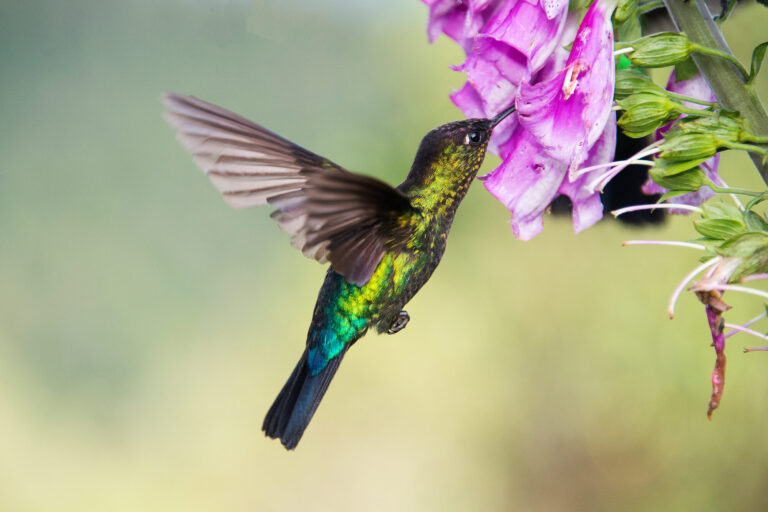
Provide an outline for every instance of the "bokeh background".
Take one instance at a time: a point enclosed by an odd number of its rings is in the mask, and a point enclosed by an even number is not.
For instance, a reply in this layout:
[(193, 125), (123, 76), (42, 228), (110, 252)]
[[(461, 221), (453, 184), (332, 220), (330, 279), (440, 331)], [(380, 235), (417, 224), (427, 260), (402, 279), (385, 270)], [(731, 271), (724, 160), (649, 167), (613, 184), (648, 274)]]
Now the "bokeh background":
[[(544, 234), (525, 244), (512, 237), (505, 209), (476, 183), (457, 217), (443, 264), (408, 309), (413, 320), (397, 337), (369, 335), (350, 352), (297, 451), (290, 453), (260, 433), (262, 418), (299, 357), (324, 269), (295, 252), (264, 210), (230, 210), (179, 145), (161, 118), (161, 91), (187, 92), (234, 110), (343, 165), (397, 183), (406, 173), (421, 136), (438, 124), (462, 117), (447, 96), (464, 78), (447, 67), (462, 62), (462, 51), (445, 37), (429, 47), (425, 35), (426, 9), (419, 1), (202, 1), (2, 0), (0, 10), (0, 511), (500, 510), (554, 511), (559, 510), (765, 510), (768, 505), (768, 353), (741, 354), (753, 339), (730, 337), (725, 399), (710, 423), (705, 416), (714, 359), (703, 309), (690, 294), (681, 299), (674, 322), (665, 316), (667, 298), (680, 279), (697, 263), (698, 253), (678, 248), (620, 247), (625, 238), (682, 239), (695, 237), (687, 219), (671, 219), (662, 226), (637, 230), (606, 221), (575, 237), (568, 218), (546, 217)], [(727, 36), (742, 59), (765, 37), (768, 11), (750, 3), (725, 24)], [(728, 155), (723, 174), (732, 185), (760, 187), (749, 159)], [(760, 312), (760, 303), (732, 295), (730, 321), (743, 321)], [(762, 98), (768, 98), (766, 76), (758, 81)], [(486, 171), (499, 162), (489, 155)]]

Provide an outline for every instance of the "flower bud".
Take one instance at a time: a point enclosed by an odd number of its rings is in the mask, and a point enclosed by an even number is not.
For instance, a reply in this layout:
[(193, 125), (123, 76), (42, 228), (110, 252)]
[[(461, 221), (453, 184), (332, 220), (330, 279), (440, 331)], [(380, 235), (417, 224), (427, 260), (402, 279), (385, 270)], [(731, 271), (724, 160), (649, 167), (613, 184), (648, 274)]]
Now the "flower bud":
[(620, 0), (616, 9), (613, 16), (615, 20), (620, 23), (626, 21), (629, 17), (635, 13), (638, 7), (638, 0)]
[(648, 68), (670, 66), (687, 59), (694, 50), (694, 45), (684, 34), (671, 32), (667, 32), (647, 36), (631, 43), (631, 47), (635, 50), (627, 55), (634, 66)]
[(647, 75), (640, 71), (632, 69), (620, 69), (616, 73), (614, 99), (619, 100), (625, 98), (635, 93), (650, 91), (653, 92), (659, 92), (663, 89), (653, 82)]
[(653, 132), (668, 122), (674, 120), (680, 115), (679, 104), (669, 100), (662, 91), (648, 91), (633, 94), (618, 102), (624, 112), (617, 122), (627, 136), (637, 138), (645, 136)]
[(719, 116), (708, 116), (696, 118), (688, 117), (682, 120), (677, 125), (679, 132), (685, 134), (702, 133), (715, 135), (723, 139), (735, 141), (740, 141), (743, 133), (742, 121), (725, 116)]
[(704, 171), (699, 167), (695, 167), (684, 172), (671, 175), (666, 175), (662, 168), (653, 167), (650, 172), (650, 177), (656, 184), (671, 191), (680, 191), (693, 192), (699, 190), (704, 183), (706, 177)]
[(715, 155), (720, 145), (718, 140), (713, 134), (697, 133), (681, 134), (668, 138), (660, 147), (661, 151), (658, 157), (671, 161), (687, 161), (692, 160), (705, 159)]

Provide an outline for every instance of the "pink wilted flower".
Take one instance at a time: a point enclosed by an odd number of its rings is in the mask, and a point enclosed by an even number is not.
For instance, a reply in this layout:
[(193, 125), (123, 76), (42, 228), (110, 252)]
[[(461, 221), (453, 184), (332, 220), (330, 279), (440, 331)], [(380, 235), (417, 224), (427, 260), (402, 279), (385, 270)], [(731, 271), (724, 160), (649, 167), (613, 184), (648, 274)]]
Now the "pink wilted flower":
[[(489, 0), (484, 2), (430, 2), (430, 37), (434, 38), (436, 26), (461, 43), (467, 54), (467, 60), (456, 69), (467, 73), (467, 83), (450, 98), (470, 117), (490, 117), (515, 102), (520, 116), (506, 121), (495, 131), (489, 147), (502, 158), (502, 164), (484, 178), (486, 188), (509, 209), (513, 234), (524, 241), (542, 231), (542, 215), (557, 194), (567, 195), (573, 203), (574, 230), (578, 232), (592, 225), (602, 217), (602, 206), (597, 189), (589, 186), (593, 177), (587, 173), (577, 176), (574, 171), (583, 165), (595, 166), (613, 160), (616, 134), (615, 117), (611, 111), (615, 73), (611, 16), (618, 0), (595, 0), (575, 32), (579, 17), (568, 15), (568, 2), (564, 0)], [(570, 54), (562, 48), (573, 42)]]
[[(701, 100), (712, 102), (717, 100), (700, 72), (693, 77), (687, 80), (676, 81), (676, 75), (674, 69), (670, 76), (666, 87), (668, 91)], [(698, 191), (686, 193), (675, 198), (676, 203), (692, 205), (698, 205), (715, 194), (709, 187), (701, 187)], [(712, 182), (720, 186), (725, 185), (719, 176), (718, 171), (720, 156), (718, 152), (716, 155), (700, 164), (706, 175)], [(649, 178), (642, 188), (643, 193), (650, 195), (662, 194), (668, 191), (654, 182)], [(658, 141), (663, 138), (663, 134), (670, 130), (676, 121), (672, 121), (657, 131), (654, 138)], [(704, 109), (705, 105), (688, 102), (683, 102), (688, 108)], [(677, 214), (684, 214), (689, 210), (677, 209), (670, 209), (670, 213)]]

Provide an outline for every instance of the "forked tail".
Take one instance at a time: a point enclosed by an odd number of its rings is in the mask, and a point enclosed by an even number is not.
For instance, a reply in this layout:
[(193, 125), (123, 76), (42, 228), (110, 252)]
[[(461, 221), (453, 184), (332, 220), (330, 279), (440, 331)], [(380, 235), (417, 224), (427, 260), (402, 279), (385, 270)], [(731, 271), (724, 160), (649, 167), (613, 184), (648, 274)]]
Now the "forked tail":
[(284, 386), (266, 415), (262, 429), (269, 438), (279, 438), (286, 449), (293, 450), (297, 445), (314, 414), (340, 364), (343, 357), (350, 345), (346, 345), (340, 354), (330, 360), (324, 368), (316, 375), (310, 375), (307, 362), (308, 350), (307, 348)]

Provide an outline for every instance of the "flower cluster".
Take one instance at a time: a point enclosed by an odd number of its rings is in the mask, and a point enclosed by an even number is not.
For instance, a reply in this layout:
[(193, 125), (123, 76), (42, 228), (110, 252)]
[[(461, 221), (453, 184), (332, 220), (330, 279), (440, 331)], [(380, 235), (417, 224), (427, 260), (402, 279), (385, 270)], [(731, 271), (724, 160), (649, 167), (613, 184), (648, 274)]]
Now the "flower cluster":
[[(429, 35), (432, 40), (442, 32), (458, 42), (467, 54), (466, 62), (454, 69), (467, 73), (466, 85), (450, 97), (468, 117), (490, 117), (515, 102), (519, 114), (495, 130), (490, 146), (502, 159), (502, 164), (483, 179), (486, 188), (510, 210), (513, 232), (519, 238), (528, 241), (542, 230), (542, 215), (556, 195), (565, 194), (572, 200), (575, 232), (591, 226), (603, 216), (598, 190), (588, 188), (591, 178), (588, 173), (576, 175), (577, 168), (610, 162), (614, 155), (616, 128), (612, 106), (615, 70), (611, 16), (617, 0), (596, 0), (579, 23), (578, 12), (569, 15), (567, 0), (423, 0), (430, 8)], [(570, 53), (563, 49), (570, 44)]]
[[(750, 329), (750, 325), (766, 317), (766, 312), (741, 325), (725, 323), (723, 316), (730, 308), (722, 298), (726, 291), (750, 293), (768, 299), (768, 293), (737, 283), (768, 279), (768, 219), (753, 208), (768, 200), (768, 193), (729, 188), (718, 174), (720, 150), (735, 149), (762, 156), (763, 167), (768, 159), (768, 133), (752, 133), (756, 125), (739, 112), (721, 107), (691, 56), (701, 53), (730, 61), (729, 73), (739, 74), (733, 84), (749, 86), (757, 75), (768, 46), (768, 41), (754, 48), (749, 72), (731, 53), (692, 42), (684, 33), (666, 32), (641, 37), (640, 16), (665, 4), (632, 0), (594, 0), (586, 11), (565, 0), (422, 0), (429, 8), (428, 34), (431, 42), (442, 33), (459, 43), (466, 53), (466, 61), (453, 69), (466, 73), (467, 83), (450, 98), (468, 117), (491, 117), (514, 103), (519, 116), (507, 118), (494, 132), (489, 148), (502, 158), (502, 164), (484, 178), (484, 187), (510, 210), (513, 233), (521, 240), (529, 240), (542, 230), (542, 215), (555, 197), (562, 194), (571, 198), (575, 232), (588, 228), (602, 217), (601, 191), (618, 173), (634, 163), (649, 167), (649, 178), (642, 190), (647, 194), (662, 194), (659, 204), (632, 206), (613, 212), (617, 216), (629, 211), (663, 208), (673, 213), (697, 212), (702, 216), (692, 223), (702, 238), (692, 241), (628, 241), (625, 245), (676, 245), (706, 251), (705, 261), (686, 276), (671, 296), (669, 313), (672, 318), (676, 301), (687, 285), (704, 305), (716, 357), (708, 415), (720, 404), (724, 387), (726, 339), (739, 331), (768, 341), (768, 336)], [(613, 161), (618, 126), (628, 138), (655, 137), (646, 147), (627, 160)], [(643, 69), (676, 66), (664, 88), (654, 83)], [(735, 205), (711, 199), (718, 194), (729, 194)], [(744, 207), (736, 195), (751, 196), (751, 201)], [(745, 351), (764, 350), (768, 347), (752, 347)], [(753, 109), (765, 110), (753, 100)], [(614, 50), (614, 30), (619, 41)]]

